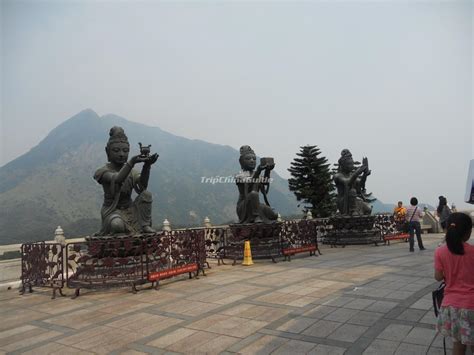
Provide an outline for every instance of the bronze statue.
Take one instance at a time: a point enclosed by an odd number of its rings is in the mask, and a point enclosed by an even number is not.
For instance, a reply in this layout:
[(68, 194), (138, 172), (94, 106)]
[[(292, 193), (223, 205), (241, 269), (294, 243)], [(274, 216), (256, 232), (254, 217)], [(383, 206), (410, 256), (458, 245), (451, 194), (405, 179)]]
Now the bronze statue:
[[(242, 169), (240, 173), (236, 175), (236, 182), (239, 192), (239, 198), (237, 204), (237, 214), (239, 219), (239, 223), (270, 223), (278, 219), (278, 214), (274, 212), (269, 203), (267, 196), (270, 185), (270, 172), (275, 166), (273, 158), (262, 158), (258, 167), (256, 169), (256, 155), (249, 145), (240, 147), (240, 156), (239, 161)], [(262, 192), (265, 204), (260, 203), (259, 195)], [(261, 172), (264, 171), (264, 175), (260, 177)]]
[(362, 165), (356, 168), (351, 153), (348, 149), (344, 149), (338, 162), (338, 170), (334, 177), (334, 181), (337, 189), (337, 205), (339, 212), (343, 215), (371, 215), (372, 207), (368, 204), (375, 200), (370, 198), (371, 193), (366, 193), (365, 185), (367, 177), (371, 174), (368, 165), (368, 159), (363, 157)]
[[(102, 227), (98, 235), (111, 235), (133, 233), (151, 233), (156, 232), (151, 226), (152, 195), (147, 189), (151, 166), (158, 160), (158, 154), (150, 154), (150, 146), (144, 147), (140, 146), (140, 154), (132, 157), (128, 160), (130, 145), (123, 129), (116, 126), (110, 129), (109, 140), (105, 149), (109, 163), (97, 170), (94, 175), (94, 179), (104, 188), (104, 202), (101, 210), (102, 222)], [(144, 163), (140, 174), (132, 168), (138, 163)], [(138, 194), (133, 202), (131, 197), (133, 190)]]

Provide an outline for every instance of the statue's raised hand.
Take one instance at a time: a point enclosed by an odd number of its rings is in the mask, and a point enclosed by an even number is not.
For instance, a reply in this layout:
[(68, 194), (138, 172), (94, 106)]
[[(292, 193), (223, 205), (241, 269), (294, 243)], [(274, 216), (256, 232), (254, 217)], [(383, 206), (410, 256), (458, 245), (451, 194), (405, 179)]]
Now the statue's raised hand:
[(368, 158), (366, 157), (365, 156), (362, 160), (362, 165), (367, 168), (368, 168)]
[(137, 155), (130, 158), (129, 164), (133, 166), (138, 163), (143, 163), (147, 162), (150, 158), (150, 156), (147, 156)]
[(145, 165), (147, 165), (149, 166), (153, 164), (158, 160), (159, 156), (157, 153), (152, 154), (154, 155), (148, 156), (146, 161), (144, 161)]
[(265, 170), (269, 171), (274, 169), (275, 165), (276, 164), (269, 164), (265, 166)]
[(364, 157), (362, 161), (362, 165), (365, 167), (364, 174), (367, 176), (371, 174), (371, 170), (369, 170), (368, 158)]

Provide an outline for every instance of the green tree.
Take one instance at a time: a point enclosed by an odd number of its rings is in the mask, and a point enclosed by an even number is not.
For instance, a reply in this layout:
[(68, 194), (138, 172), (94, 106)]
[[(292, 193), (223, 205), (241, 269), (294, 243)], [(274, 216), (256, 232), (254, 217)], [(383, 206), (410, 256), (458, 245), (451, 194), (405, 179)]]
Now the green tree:
[(310, 210), (314, 217), (326, 217), (331, 215), (336, 209), (334, 199), (334, 185), (327, 158), (320, 156), (320, 149), (316, 146), (305, 145), (301, 147), (296, 157), (291, 164), (291, 166), (288, 170), (291, 174), (292, 178), (288, 179), (289, 188), (295, 195), (298, 201), (302, 201), (304, 205), (303, 208), (304, 212)]

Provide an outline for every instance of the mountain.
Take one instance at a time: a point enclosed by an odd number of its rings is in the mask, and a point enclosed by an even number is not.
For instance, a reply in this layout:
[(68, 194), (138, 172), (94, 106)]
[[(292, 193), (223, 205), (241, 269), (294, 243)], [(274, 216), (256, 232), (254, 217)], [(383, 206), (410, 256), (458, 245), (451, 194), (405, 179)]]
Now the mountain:
[[(158, 128), (132, 122), (114, 115), (99, 116), (92, 110), (88, 109), (77, 114), (51, 131), (47, 137), (27, 153), (0, 168), (0, 204), (2, 208), (0, 223), (0, 244), (20, 243), (27, 241), (52, 240), (56, 226), (61, 225), (67, 237), (74, 237), (92, 234), (100, 228), (100, 207), (103, 201), (102, 188), (92, 177), (96, 169), (107, 162), (105, 148), (110, 128), (116, 125), (124, 128), (131, 146), (131, 155), (139, 153), (138, 142), (151, 146), (152, 151), (160, 154), (159, 160), (152, 168), (148, 190), (152, 192), (154, 201), (152, 214), (154, 225), (159, 228), (166, 217), (173, 226), (202, 225), (204, 218), (208, 215), (214, 225), (236, 220), (235, 206), (239, 194), (234, 183), (202, 183), (202, 177), (232, 176), (240, 169), (238, 151), (231, 147), (176, 136)], [(273, 173), (274, 180), (270, 189), (269, 198), (272, 207), (283, 216), (298, 213), (294, 196), (289, 192), (286, 180)]]
[[(238, 161), (239, 152), (231, 147), (176, 136), (160, 129), (133, 122), (112, 114), (99, 117), (93, 110), (87, 109), (69, 119), (51, 131), (47, 137), (27, 153), (0, 168), (0, 244), (15, 244), (29, 241), (52, 240), (56, 226), (61, 225), (67, 238), (89, 235), (100, 229), (100, 208), (103, 201), (103, 189), (92, 177), (97, 168), (103, 166), (107, 161), (105, 149), (110, 128), (116, 125), (124, 128), (131, 145), (131, 155), (139, 154), (138, 142), (152, 145), (151, 150), (160, 154), (159, 160), (152, 168), (148, 189), (152, 192), (154, 201), (152, 214), (154, 225), (159, 228), (166, 217), (174, 227), (183, 226), (200, 226), (207, 215), (215, 225), (237, 221), (235, 208), (238, 195), (235, 183), (202, 183), (203, 178), (232, 177), (240, 168)], [(272, 172), (273, 182), (268, 196), (273, 208), (283, 216), (301, 216), (295, 197), (289, 190), (287, 181)], [(376, 200), (373, 204), (373, 213), (393, 211), (393, 205)]]
[(372, 204), (371, 202), (372, 208), (372, 212), (375, 213), (392, 213), (395, 207), (395, 204), (386, 204), (378, 200), (375, 200)]

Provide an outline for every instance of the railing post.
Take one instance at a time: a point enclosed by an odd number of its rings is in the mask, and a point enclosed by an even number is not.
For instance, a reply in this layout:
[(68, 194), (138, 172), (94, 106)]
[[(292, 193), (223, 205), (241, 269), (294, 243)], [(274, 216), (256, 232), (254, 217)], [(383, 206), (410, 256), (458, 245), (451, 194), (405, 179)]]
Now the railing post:
[(162, 229), (163, 231), (170, 232), (171, 230), (171, 226), (170, 222), (166, 219), (163, 221), (163, 225)]
[(66, 242), (63, 229), (62, 230), (61, 226), (58, 226), (55, 231), (54, 242), (61, 244), (63, 246), (64, 246)]

